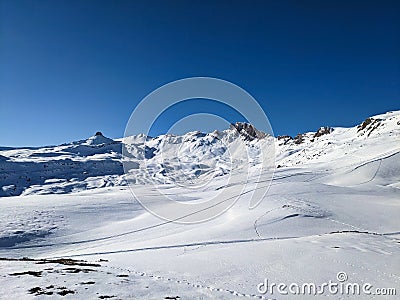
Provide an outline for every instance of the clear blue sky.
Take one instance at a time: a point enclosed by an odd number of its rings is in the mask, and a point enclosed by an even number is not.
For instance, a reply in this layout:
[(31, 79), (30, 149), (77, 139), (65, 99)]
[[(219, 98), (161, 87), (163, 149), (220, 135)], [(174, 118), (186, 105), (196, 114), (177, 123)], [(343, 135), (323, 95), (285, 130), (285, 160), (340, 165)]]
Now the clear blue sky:
[[(114, 138), (122, 137), (126, 123), (135, 105), (152, 90), (170, 81), (193, 76), (209, 76), (228, 80), (244, 88), (258, 100), (269, 117), (275, 133), (294, 135), (300, 132), (315, 130), (321, 125), (340, 126), (353, 126), (370, 115), (400, 108), (400, 1), (201, 1), (80, 1), (74, 0), (0, 1), (0, 145), (9, 146), (56, 144), (85, 138), (100, 130), (106, 135)], [(160, 121), (158, 132), (166, 130)]]

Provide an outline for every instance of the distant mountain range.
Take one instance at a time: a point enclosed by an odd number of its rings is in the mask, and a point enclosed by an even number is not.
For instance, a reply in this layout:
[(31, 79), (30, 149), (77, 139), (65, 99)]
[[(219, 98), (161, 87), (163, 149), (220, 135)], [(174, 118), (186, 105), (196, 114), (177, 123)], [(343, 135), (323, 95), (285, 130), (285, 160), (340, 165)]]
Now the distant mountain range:
[[(251, 165), (256, 167), (259, 150), (267, 143), (275, 142), (275, 161), (271, 168), (295, 168), (306, 167), (317, 172), (330, 171), (344, 176), (336, 176), (332, 180), (328, 174), (324, 179), (327, 184), (348, 185), (361, 184), (367, 181), (399, 188), (400, 168), (400, 110), (367, 118), (363, 123), (351, 128), (333, 127), (322, 127), (315, 132), (300, 134), (294, 137), (286, 136), (271, 137), (246, 123), (233, 123), (229, 129), (209, 133), (191, 132), (181, 136), (163, 135), (153, 138), (140, 135), (115, 140), (105, 137), (99, 132), (86, 140), (56, 146), (12, 148), (8, 147), (0, 148), (0, 196), (7, 196), (35, 194), (69, 193), (89, 189), (128, 185), (124, 171), (124, 153), (137, 170), (134, 176), (135, 184), (148, 184), (151, 176), (151, 182), (162, 183), (183, 180), (195, 180), (204, 176), (223, 176), (229, 174), (233, 168), (240, 169), (241, 165), (240, 161), (231, 162), (232, 151), (236, 152), (235, 157), (247, 156)], [(360, 173), (356, 177), (352, 176), (355, 171)]]

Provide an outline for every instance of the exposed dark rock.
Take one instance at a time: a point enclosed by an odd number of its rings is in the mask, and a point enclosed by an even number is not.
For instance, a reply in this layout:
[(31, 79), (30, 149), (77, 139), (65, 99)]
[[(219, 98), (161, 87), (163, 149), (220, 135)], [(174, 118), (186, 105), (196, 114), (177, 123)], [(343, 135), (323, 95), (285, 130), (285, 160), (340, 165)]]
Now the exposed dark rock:
[(0, 257), (0, 261), (25, 261), (36, 262), (36, 264), (57, 264), (77, 266), (85, 266), (100, 267), (101, 265), (102, 264), (92, 263), (88, 262), (84, 260), (76, 260), (68, 258), (52, 259), (35, 259), (27, 257), (19, 258), (6, 258)]
[(323, 135), (330, 134), (333, 130), (333, 128), (329, 127), (322, 127), (314, 134), (314, 138), (315, 138), (319, 137)]
[(84, 273), (95, 272), (97, 271), (93, 269), (83, 268), (78, 268), (70, 267), (68, 268), (64, 268), (63, 271), (66, 271), (68, 273), (82, 273), (80, 272)]
[(285, 145), (294, 139), (292, 137), (287, 135), (282, 135), (284, 136), (279, 136), (277, 137), (278, 141), (279, 141), (283, 142), (279, 145), (283, 145), (281, 144)]
[(43, 289), (40, 287), (35, 287), (28, 290), (28, 291), (30, 294), (34, 294), (35, 296), (44, 295), (53, 295), (53, 292), (51, 291), (47, 291)]
[(66, 289), (62, 289), (62, 290), (57, 293), (57, 294), (61, 296), (65, 296), (69, 294), (75, 294), (75, 291)]
[(103, 136), (102, 132), (99, 131), (95, 133), (95, 136)]
[(82, 282), (79, 284), (84, 285), (92, 285), (96, 283), (93, 281), (88, 281), (86, 282)]
[(231, 124), (231, 129), (235, 129), (246, 139), (244, 140), (250, 141), (256, 139), (262, 139), (262, 138), (266, 137), (266, 133), (260, 131), (256, 129), (253, 125), (247, 123), (239, 122), (234, 123), (236, 124)]
[(277, 139), (280, 140), (284, 139), (284, 140), (288, 139), (292, 140), (293, 138), (292, 137), (287, 135), (282, 135), (284, 136), (278, 136)]
[(41, 277), (42, 275), (42, 271), (26, 271), (22, 272), (18, 272), (9, 274), (10, 276), (14, 276), (29, 275), (36, 277)]
[(368, 125), (372, 123), (374, 119), (372, 118), (367, 118), (363, 123), (357, 126), (358, 130), (357, 130), (358, 132), (365, 129)]
[(299, 133), (294, 139), (294, 143), (296, 144), (300, 144), (304, 142), (304, 134)]
[(361, 133), (361, 135), (367, 133), (367, 136), (371, 136), (369, 135), (377, 128), (381, 125), (381, 119), (367, 118), (363, 123), (357, 126), (357, 132)]

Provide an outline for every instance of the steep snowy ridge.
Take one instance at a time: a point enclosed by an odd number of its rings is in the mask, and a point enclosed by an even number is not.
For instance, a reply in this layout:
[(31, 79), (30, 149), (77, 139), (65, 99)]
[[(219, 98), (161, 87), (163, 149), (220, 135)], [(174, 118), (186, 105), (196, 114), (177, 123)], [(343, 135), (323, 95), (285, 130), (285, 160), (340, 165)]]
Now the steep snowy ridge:
[[(88, 189), (127, 184), (122, 162), (122, 148), (124, 143), (126, 150), (124, 154), (129, 156), (136, 169), (135, 182), (142, 185), (151, 182), (162, 183), (183, 180), (195, 180), (202, 176), (221, 176), (227, 174), (234, 168), (240, 168), (241, 161), (231, 161), (232, 153), (239, 157), (256, 156), (257, 151), (269, 137), (249, 124), (235, 123), (227, 130), (208, 133), (190, 132), (182, 136), (162, 135), (154, 138), (138, 135), (115, 141), (104, 136), (99, 132), (89, 139), (68, 144), (35, 148), (0, 148), (0, 196), (8, 196), (34, 194), (67, 193)], [(300, 134), (293, 138), (288, 136), (276, 137), (275, 142), (276, 168), (312, 166), (315, 171), (328, 170), (340, 174), (350, 174), (351, 170), (366, 163), (372, 165), (374, 160), (396, 160), (396, 155), (400, 150), (400, 110), (368, 118), (362, 123), (352, 128), (322, 127), (316, 132)], [(328, 182), (344, 185), (351, 184), (352, 180), (343, 175), (341, 182), (333, 179)], [(392, 180), (386, 184), (396, 187), (397, 173), (393, 172)], [(397, 165), (392, 163), (386, 169)]]
[[(335, 162), (334, 167), (336, 168), (350, 164), (357, 165), (373, 159), (400, 151), (400, 111), (395, 111), (369, 118), (361, 124), (357, 126), (349, 128), (338, 127), (334, 128), (324, 127), (315, 133), (310, 133), (300, 134), (294, 139), (287, 137), (278, 137), (277, 144), (278, 153), (277, 161), (280, 166), (312, 165), (315, 167), (329, 163)], [(374, 120), (372, 125), (369, 120)]]

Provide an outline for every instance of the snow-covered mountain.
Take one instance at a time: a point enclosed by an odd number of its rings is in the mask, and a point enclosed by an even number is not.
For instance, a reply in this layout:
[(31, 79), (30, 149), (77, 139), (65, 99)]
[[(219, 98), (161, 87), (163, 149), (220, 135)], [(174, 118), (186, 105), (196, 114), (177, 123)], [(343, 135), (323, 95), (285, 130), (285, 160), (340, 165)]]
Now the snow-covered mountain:
[[(139, 135), (117, 140), (108, 139), (99, 132), (89, 139), (61, 145), (35, 148), (0, 148), (0, 233), (0, 299), (34, 299), (42, 297), (62, 297), (76, 299), (233, 299), (238, 297), (254, 299), (310, 299), (330, 297), (337, 299), (396, 299), (389, 293), (400, 293), (400, 222), (400, 111), (395, 111), (369, 118), (353, 128), (325, 127), (293, 137), (271, 137), (248, 124), (238, 123), (225, 130), (208, 133), (191, 132), (182, 136), (166, 135), (153, 138)], [(169, 208), (170, 203), (165, 204), (164, 195), (188, 204), (204, 203), (205, 207), (190, 214), (204, 221), (204, 214), (235, 198), (235, 202), (220, 215), (205, 222), (183, 224), (160, 218), (149, 212), (136, 201), (144, 199), (157, 206)], [(321, 287), (330, 282), (342, 285), (341, 292), (332, 293), (326, 288), (321, 294)], [(295, 293), (287, 288), (283, 293), (271, 289), (272, 284), (295, 285)], [(258, 194), (261, 203), (249, 210), (254, 194), (268, 188), (267, 194)], [(315, 284), (320, 294), (302, 292), (303, 284)], [(346, 291), (347, 283), (360, 285), (359, 295)], [(195, 188), (182, 192), (181, 185)], [(207, 202), (213, 197), (218, 201), (214, 205)], [(362, 290), (364, 283), (369, 285), (368, 291)], [(243, 188), (243, 181), (251, 184)], [(248, 170), (249, 177), (242, 176)]]
[[(222, 132), (216, 131), (210, 133), (190, 132), (182, 136), (164, 135), (153, 138), (141, 135), (115, 140), (104, 137), (100, 131), (88, 139), (67, 144), (34, 148), (0, 148), (0, 196), (8, 196), (38, 194), (69, 193), (96, 188), (128, 185), (124, 174), (122, 150), (124, 142), (131, 163), (136, 164), (137, 171), (133, 181), (138, 184), (145, 184), (150, 181), (160, 183), (183, 180), (195, 180), (205, 176), (221, 176), (229, 173), (233, 167), (237, 169), (240, 162), (231, 162), (232, 150), (240, 152), (236, 157), (250, 157), (272, 137), (259, 131), (250, 124), (237, 123)], [(315, 132), (300, 134), (294, 137), (286, 136), (279, 136), (269, 143), (275, 142), (275, 162), (273, 167), (282, 168), (292, 168), (302, 166), (310, 166), (317, 172), (330, 170), (343, 175), (339, 179), (326, 175), (326, 182), (345, 185), (358, 184), (371, 179), (377, 164), (384, 164), (373, 179), (377, 181), (384, 165), (394, 169), (390, 176), (385, 173), (385, 184), (398, 188), (398, 166), (400, 146), (400, 112), (396, 111), (367, 118), (363, 123), (351, 128), (332, 127), (322, 127)], [(350, 179), (352, 172), (364, 173), (356, 179)]]

